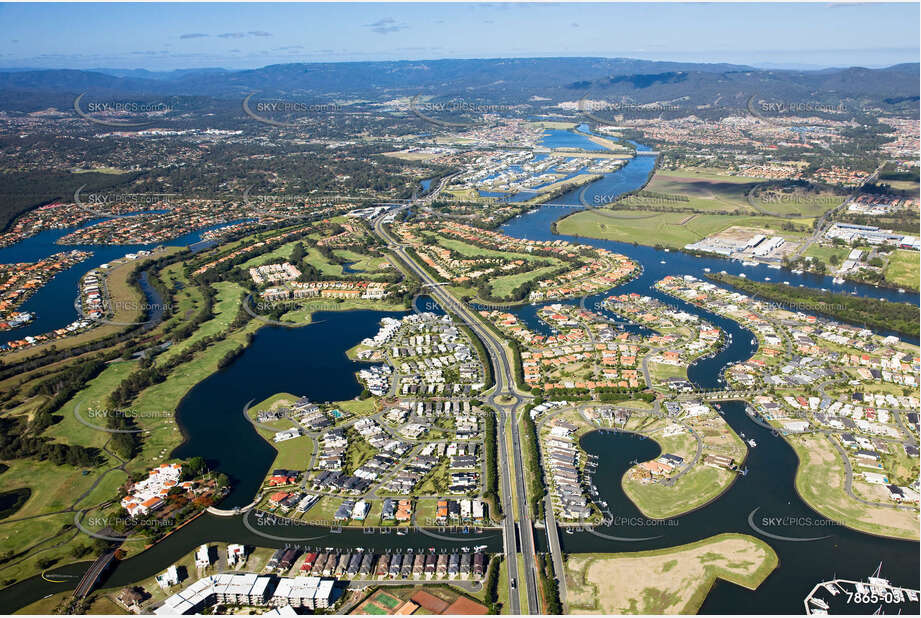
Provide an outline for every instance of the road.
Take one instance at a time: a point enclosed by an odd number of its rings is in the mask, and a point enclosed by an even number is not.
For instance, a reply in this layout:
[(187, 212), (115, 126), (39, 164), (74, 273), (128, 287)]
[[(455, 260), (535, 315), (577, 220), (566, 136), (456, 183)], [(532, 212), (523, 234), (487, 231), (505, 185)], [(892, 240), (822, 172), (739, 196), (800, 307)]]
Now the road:
[[(827, 211), (816, 221), (813, 235), (802, 244), (792, 256), (794, 258), (800, 258), (810, 246), (819, 240), (826, 230), (828, 221), (837, 211), (847, 206), (847, 205), (854, 196), (858, 195), (863, 186), (874, 181), (887, 162), (884, 161), (851, 192), (840, 205)], [(751, 203), (751, 198), (748, 202)]]
[[(498, 465), (501, 482), (503, 510), (505, 514), (503, 525), (504, 547), (508, 572), (510, 614), (522, 614), (517, 587), (513, 589), (512, 582), (525, 586), (527, 597), (527, 613), (535, 614), (540, 612), (535, 545), (526, 492), (527, 483), (521, 458), (521, 445), (517, 417), (529, 397), (517, 391), (509, 354), (496, 335), (481, 322), (469, 307), (452, 296), (420, 265), (406, 251), (384, 226), (384, 216), (374, 221), (375, 232), (390, 245), (391, 249), (427, 287), (429, 293), (444, 310), (460, 318), (482, 341), (489, 355), (496, 386), (485, 399), (498, 413), (497, 427), (504, 429), (508, 423), (511, 433), (513, 455), (509, 458), (507, 442), (501, 434), (498, 440)], [(518, 523), (514, 520), (510, 479), (513, 474), (516, 481), (518, 512)], [(524, 563), (524, 573), (519, 573), (517, 559), (516, 526)], [(444, 179), (438, 189), (418, 202), (422, 204), (430, 203), (446, 184), (448, 179)]]

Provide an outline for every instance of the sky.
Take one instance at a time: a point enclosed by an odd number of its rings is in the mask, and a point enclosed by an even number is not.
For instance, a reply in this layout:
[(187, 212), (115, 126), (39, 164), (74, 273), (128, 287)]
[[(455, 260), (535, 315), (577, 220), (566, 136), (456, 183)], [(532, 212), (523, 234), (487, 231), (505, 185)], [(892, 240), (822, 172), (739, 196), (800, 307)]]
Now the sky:
[(817, 68), (831, 66), (880, 66), (919, 61), (919, 3), (894, 4), (848, 3), (779, 4), (541, 4), (495, 3), (241, 4), (213, 3), (191, 4), (62, 4), (20, 3), (0, 4), (0, 68), (140, 68), (155, 70), (213, 67), (244, 69), (280, 63), (558, 56), (596, 56), (708, 62), (726, 62), (778, 68)]

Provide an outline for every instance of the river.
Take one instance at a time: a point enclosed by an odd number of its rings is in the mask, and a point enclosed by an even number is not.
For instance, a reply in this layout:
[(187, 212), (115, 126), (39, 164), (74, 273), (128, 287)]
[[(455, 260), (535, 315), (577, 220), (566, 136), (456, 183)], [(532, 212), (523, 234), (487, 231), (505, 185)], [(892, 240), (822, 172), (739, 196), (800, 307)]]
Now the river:
[[(244, 405), (283, 391), (321, 401), (349, 399), (361, 390), (353, 375), (359, 366), (345, 356), (345, 351), (376, 331), (380, 318), (394, 313), (370, 311), (316, 313), (316, 325), (292, 329), (267, 325), (258, 331), (251, 346), (229, 366), (196, 385), (182, 401), (176, 415), (187, 441), (173, 452), (174, 457), (203, 456), (232, 478), (234, 488), (222, 507), (242, 506), (251, 501), (275, 454), (243, 416)], [(751, 334), (732, 321), (657, 292), (651, 285), (666, 275), (702, 275), (703, 268), (762, 279), (766, 276), (810, 287), (834, 289), (893, 300), (912, 300), (897, 292), (854, 283), (834, 287), (830, 278), (756, 266), (609, 241), (553, 235), (550, 226), (555, 220), (588, 204), (612, 201), (615, 196), (642, 187), (656, 164), (653, 156), (640, 156), (594, 183), (557, 198), (553, 203), (573, 206), (545, 206), (507, 222), (501, 231), (512, 236), (537, 240), (564, 239), (625, 254), (643, 265), (642, 275), (617, 288), (616, 293), (633, 292), (652, 296), (706, 319), (733, 335), (731, 344), (689, 368), (689, 378), (702, 387), (718, 387), (723, 367), (751, 356), (755, 350)], [(749, 514), (757, 507), (759, 516), (802, 515), (822, 519), (799, 499), (792, 484), (797, 464), (795, 453), (783, 440), (750, 420), (741, 403), (725, 403), (722, 410), (733, 429), (756, 439), (758, 446), (750, 451), (747, 474), (711, 504), (651, 530), (621, 525), (597, 531), (604, 535), (619, 537), (657, 537), (642, 541), (613, 540), (585, 532), (561, 535), (565, 552), (620, 552), (667, 547), (703, 539), (722, 532), (756, 533), (748, 525)], [(834, 574), (863, 580), (883, 561), (883, 573), (900, 585), (917, 587), (919, 544), (880, 538), (836, 526), (821, 530), (822, 541), (794, 542), (764, 538), (780, 556), (780, 567), (755, 591), (719, 581), (702, 606), (701, 613), (739, 613), (739, 608), (751, 608), (751, 613), (803, 613), (802, 599), (815, 583)], [(274, 527), (265, 533), (288, 541), (253, 534), (254, 522), (239, 516), (222, 518), (206, 514), (149, 550), (116, 565), (105, 586), (120, 586), (152, 576), (205, 541), (232, 541), (276, 547), (288, 544), (398, 548), (487, 544), (493, 552), (502, 546), (499, 530), (487, 530), (480, 534), (439, 534), (439, 539), (416, 531), (407, 536), (367, 535), (355, 530), (333, 535), (328, 529), (303, 526)], [(599, 456), (599, 490), (615, 516), (629, 518), (640, 514), (623, 493), (619, 481), (633, 459), (646, 460), (658, 454), (656, 443), (627, 435), (593, 432), (583, 438), (585, 449)], [(0, 611), (9, 612), (54, 592), (72, 588), (76, 582), (53, 583), (34, 577), (0, 591)], [(529, 325), (536, 322), (535, 307), (526, 305), (515, 310)], [(84, 563), (51, 570), (64, 576), (82, 573)], [(584, 300), (588, 308), (597, 310), (599, 301), (613, 292), (607, 291)], [(789, 536), (818, 536), (814, 527)], [(546, 548), (546, 538), (538, 528), (536, 536), (539, 547)]]

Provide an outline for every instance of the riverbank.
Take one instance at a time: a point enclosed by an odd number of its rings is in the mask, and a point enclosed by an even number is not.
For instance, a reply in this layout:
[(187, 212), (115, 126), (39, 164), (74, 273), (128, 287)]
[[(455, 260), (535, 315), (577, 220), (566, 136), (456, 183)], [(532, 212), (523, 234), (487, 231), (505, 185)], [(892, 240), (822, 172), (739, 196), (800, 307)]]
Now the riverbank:
[(921, 328), (921, 320), (916, 306), (906, 303), (896, 303), (870, 298), (865, 298), (839, 293), (790, 286), (782, 284), (761, 282), (721, 273), (706, 275), (709, 280), (731, 286), (754, 298), (762, 298), (793, 311), (807, 311), (859, 326), (872, 328), (878, 330), (891, 330), (908, 337), (917, 337)]

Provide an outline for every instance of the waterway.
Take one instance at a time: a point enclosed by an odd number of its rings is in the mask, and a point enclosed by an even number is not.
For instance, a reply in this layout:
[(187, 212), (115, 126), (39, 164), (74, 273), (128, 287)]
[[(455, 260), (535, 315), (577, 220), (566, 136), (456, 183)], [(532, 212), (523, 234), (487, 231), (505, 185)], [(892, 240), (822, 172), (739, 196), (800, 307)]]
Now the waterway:
[(57, 240), (78, 229), (90, 226), (105, 219), (98, 219), (77, 227), (43, 231), (12, 246), (0, 248), (0, 264), (8, 264), (38, 261), (56, 253), (77, 250), (94, 252), (91, 257), (56, 275), (19, 307), (19, 311), (35, 313), (35, 317), (30, 323), (9, 331), (0, 332), (0, 346), (12, 341), (48, 332), (63, 327), (80, 318), (73, 304), (79, 294), (79, 281), (88, 271), (131, 253), (135, 253), (141, 250), (150, 250), (158, 246), (186, 246), (198, 242), (206, 231), (223, 227), (228, 224), (216, 225), (182, 235), (165, 243), (133, 245), (67, 245), (57, 244)]
[[(243, 416), (244, 405), (282, 391), (306, 396), (315, 401), (343, 400), (356, 396), (361, 389), (354, 376), (360, 365), (346, 358), (345, 351), (376, 331), (381, 317), (401, 314), (371, 311), (316, 313), (314, 325), (297, 328), (266, 326), (258, 331), (251, 345), (234, 363), (195, 386), (181, 403), (176, 416), (187, 440), (172, 455), (176, 457), (202, 456), (231, 477), (234, 488), (221, 507), (243, 506), (252, 499), (274, 458), (274, 449), (261, 438)], [(749, 514), (757, 507), (756, 517), (810, 516), (813, 521), (824, 520), (800, 500), (793, 486), (797, 457), (783, 440), (750, 420), (740, 403), (722, 404), (728, 423), (737, 431), (758, 441), (746, 462), (749, 469), (723, 496), (700, 509), (661, 525), (636, 526), (637, 509), (623, 494), (619, 481), (633, 460), (647, 460), (658, 454), (656, 443), (624, 434), (594, 432), (582, 439), (585, 449), (599, 456), (598, 489), (614, 515), (626, 520), (596, 532), (627, 542), (585, 532), (561, 535), (565, 552), (634, 551), (672, 546), (702, 539), (726, 531), (758, 535), (748, 524)], [(859, 295), (917, 302), (917, 298), (853, 282), (833, 288), (830, 278), (741, 264), (717, 258), (705, 258), (624, 243), (553, 235), (550, 224), (587, 204), (604, 203), (644, 185), (656, 161), (644, 155), (591, 184), (554, 199), (554, 203), (572, 206), (546, 206), (506, 223), (501, 231), (513, 236), (537, 240), (564, 239), (626, 254), (644, 267), (641, 275), (618, 288), (584, 299), (587, 308), (600, 311), (600, 302), (611, 293), (635, 292), (652, 296), (706, 319), (733, 336), (729, 344), (714, 355), (689, 367), (689, 378), (702, 387), (719, 387), (722, 369), (730, 363), (748, 358), (756, 351), (752, 335), (732, 321), (659, 293), (651, 285), (666, 275), (701, 275), (704, 268), (762, 279), (766, 276), (814, 288), (842, 289)], [(832, 536), (818, 541), (779, 541), (761, 536), (780, 555), (780, 567), (755, 591), (719, 581), (700, 610), (704, 613), (739, 613), (739, 608), (749, 608), (754, 613), (802, 613), (802, 599), (815, 583), (832, 575), (863, 580), (883, 561), (883, 573), (900, 585), (918, 587), (918, 544), (874, 537), (838, 526), (785, 531), (792, 537)], [(206, 514), (144, 553), (117, 564), (105, 586), (120, 586), (152, 576), (205, 541), (233, 541), (273, 547), (288, 544), (374, 548), (445, 547), (485, 544), (494, 551), (501, 547), (501, 533), (495, 529), (478, 534), (415, 532), (405, 536), (366, 534), (351, 529), (335, 535), (327, 528), (282, 525), (255, 535), (253, 521), (239, 516), (221, 518)], [(0, 591), (0, 611), (8, 612), (56, 591), (72, 589), (86, 564), (51, 569), (67, 581), (53, 584), (37, 576)], [(515, 310), (530, 324), (536, 320), (536, 307), (526, 305)], [(546, 538), (538, 529), (536, 536), (540, 548), (546, 548)], [(133, 249), (121, 246), (115, 252), (119, 256)]]
[[(633, 461), (645, 461), (658, 456), (660, 449), (653, 441), (625, 433), (595, 431), (583, 437), (582, 446), (600, 459), (594, 478), (600, 494), (615, 518), (613, 526), (561, 535), (564, 552), (623, 552), (663, 548), (693, 542), (727, 531), (755, 535), (771, 545), (781, 560), (778, 569), (755, 591), (719, 580), (701, 608), (701, 614), (738, 614), (743, 607), (758, 613), (803, 613), (802, 600), (816, 583), (833, 575), (863, 581), (883, 562), (883, 574), (896, 584), (917, 588), (919, 579), (919, 543), (876, 537), (830, 523), (801, 500), (793, 486), (797, 462), (795, 452), (784, 440), (750, 419), (740, 401), (721, 404), (725, 419), (736, 432), (755, 439), (757, 447), (748, 450), (747, 471), (716, 501), (681, 517), (659, 522), (645, 518), (623, 492), (620, 480)], [(746, 267), (736, 261), (701, 257), (611, 241), (552, 234), (552, 222), (582, 207), (546, 207), (509, 221), (501, 230), (508, 235), (535, 240), (565, 239), (628, 255), (643, 266), (642, 274), (613, 292), (649, 295), (711, 322), (733, 337), (721, 351), (688, 367), (688, 378), (703, 389), (723, 386), (722, 371), (729, 364), (749, 358), (757, 350), (753, 335), (735, 322), (659, 292), (652, 284), (668, 275), (702, 276), (704, 268), (761, 279), (766, 276), (809, 287), (833, 289), (893, 301), (918, 302), (918, 297), (856, 283), (833, 286), (830, 278), (762, 267)], [(653, 164), (652, 158), (638, 157), (611, 177), (553, 201), (560, 203), (596, 203), (593, 196), (606, 193), (604, 202), (643, 183)], [(816, 541), (781, 541), (758, 534), (747, 522), (752, 512), (756, 526), (767, 517), (783, 517), (797, 524), (767, 530), (774, 534), (800, 539), (827, 537)], [(601, 300), (612, 294), (611, 290), (585, 299), (585, 307), (612, 316), (601, 308)], [(535, 324), (534, 307), (526, 306), (515, 311), (528, 324)], [(902, 613), (918, 613), (918, 603), (901, 605)], [(868, 613), (866, 606), (851, 606), (854, 613)], [(898, 608), (882, 608), (894, 614)], [(540, 546), (547, 541), (539, 534)], [(916, 344), (918, 338), (906, 338)]]

